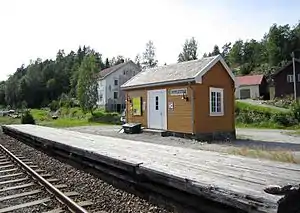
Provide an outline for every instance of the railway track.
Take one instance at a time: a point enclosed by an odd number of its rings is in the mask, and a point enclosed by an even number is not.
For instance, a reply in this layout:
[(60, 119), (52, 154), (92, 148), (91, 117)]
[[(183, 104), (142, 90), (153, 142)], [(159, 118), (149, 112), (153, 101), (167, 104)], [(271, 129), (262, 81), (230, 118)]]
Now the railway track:
[(68, 191), (67, 185), (63, 184), (59, 184), (60, 180), (54, 178), (44, 170), (39, 169), (34, 163), (22, 156), (15, 155), (10, 151), (0, 144), (0, 213), (11, 212), (45, 212), (49, 213), (72, 212), (84, 213), (88, 212), (85, 208), (91, 207), (93, 203), (88, 200), (75, 202), (74, 199), (79, 200), (79, 193), (74, 191)]

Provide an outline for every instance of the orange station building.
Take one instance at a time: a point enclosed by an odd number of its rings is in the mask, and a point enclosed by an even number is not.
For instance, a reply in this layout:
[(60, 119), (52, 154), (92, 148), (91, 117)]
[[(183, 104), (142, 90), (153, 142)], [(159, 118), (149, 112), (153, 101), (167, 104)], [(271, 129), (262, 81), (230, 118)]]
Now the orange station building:
[(126, 119), (128, 123), (141, 123), (144, 128), (162, 130), (168, 135), (194, 138), (198, 140), (212, 140), (235, 139), (235, 118), (234, 114), (235, 106), (235, 78), (232, 72), (222, 57), (218, 56), (208, 57), (197, 60), (184, 62), (147, 69), (140, 72), (120, 87), (126, 92)]

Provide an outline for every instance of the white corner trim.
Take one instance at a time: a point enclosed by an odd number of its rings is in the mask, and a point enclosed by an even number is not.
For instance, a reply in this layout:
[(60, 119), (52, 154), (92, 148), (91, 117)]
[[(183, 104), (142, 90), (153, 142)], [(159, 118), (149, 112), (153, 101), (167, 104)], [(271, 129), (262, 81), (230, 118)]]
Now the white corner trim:
[[(224, 116), (224, 90), (225, 89), (221, 88), (210, 87), (209, 90), (209, 104), (210, 116)], [(221, 93), (221, 112), (212, 112), (211, 99), (212, 92), (217, 92)]]
[(147, 128), (150, 128), (150, 118), (149, 120), (150, 109), (149, 104), (150, 106), (150, 100), (149, 102), (150, 98), (150, 90), (148, 90), (147, 93), (147, 101), (146, 105), (147, 109), (147, 118), (146, 116), (147, 122)]
[(168, 95), (167, 89), (164, 89), (165, 101), (165, 117), (164, 126), (164, 130), (166, 130), (167, 132), (168, 128), (168, 97), (167, 93)]

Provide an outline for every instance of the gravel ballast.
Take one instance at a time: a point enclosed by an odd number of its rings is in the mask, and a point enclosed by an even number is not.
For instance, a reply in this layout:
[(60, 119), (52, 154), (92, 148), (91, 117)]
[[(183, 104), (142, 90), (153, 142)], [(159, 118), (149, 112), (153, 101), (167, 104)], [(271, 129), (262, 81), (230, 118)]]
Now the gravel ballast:
[(69, 191), (75, 191), (80, 193), (80, 197), (93, 202), (92, 210), (94, 210), (114, 213), (119, 212), (125, 213), (127, 212), (136, 213), (134, 212), (143, 213), (165, 213), (170, 212), (160, 207), (156, 206), (137, 196), (118, 189), (96, 177), (75, 168), (67, 164), (65, 164), (27, 145), (1, 133), (0, 134), (0, 143), (8, 149), (13, 151), (14, 154), (21, 155), (33, 161), (39, 168), (45, 170), (52, 175), (52, 177), (60, 180), (60, 183), (67, 184)]

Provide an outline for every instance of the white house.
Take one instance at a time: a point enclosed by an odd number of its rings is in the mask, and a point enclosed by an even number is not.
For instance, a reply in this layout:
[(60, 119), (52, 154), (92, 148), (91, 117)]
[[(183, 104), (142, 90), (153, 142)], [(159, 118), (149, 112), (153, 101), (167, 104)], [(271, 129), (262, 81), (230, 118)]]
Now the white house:
[(130, 60), (130, 61), (120, 64), (114, 66), (100, 71), (99, 75), (98, 90), (98, 100), (97, 105), (104, 108), (109, 111), (119, 111), (119, 112), (125, 108), (125, 93), (119, 87), (142, 70), (138, 66)]
[(268, 89), (267, 82), (264, 76), (265, 75), (248, 75), (246, 76), (242, 76), (236, 77), (236, 79), (238, 87), (235, 92), (235, 95), (236, 99), (255, 99), (260, 97), (264, 97), (265, 98), (268, 93)]

